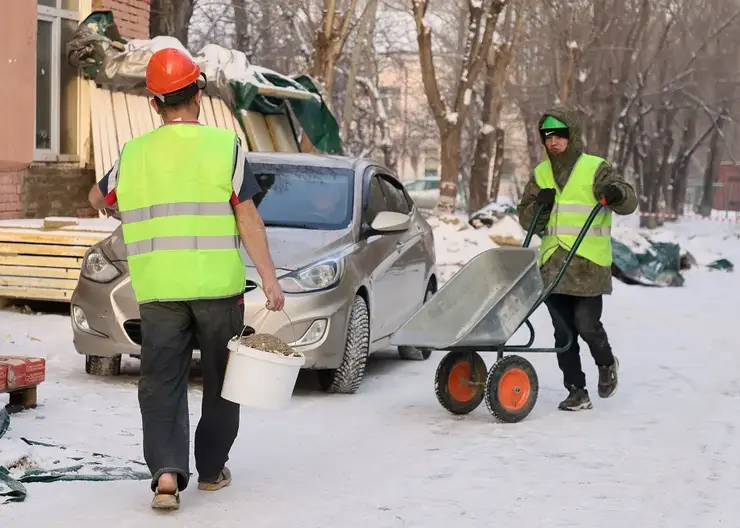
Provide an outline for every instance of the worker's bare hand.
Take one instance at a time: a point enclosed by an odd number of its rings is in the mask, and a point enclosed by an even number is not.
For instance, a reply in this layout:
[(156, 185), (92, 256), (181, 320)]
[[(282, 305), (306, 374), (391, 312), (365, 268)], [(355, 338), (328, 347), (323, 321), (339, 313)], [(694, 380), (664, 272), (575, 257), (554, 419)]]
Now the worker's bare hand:
[(263, 287), (266, 298), (267, 296), (266, 308), (271, 311), (281, 311), (284, 306), (284, 294), (276, 278), (272, 278), (267, 281), (263, 281)]

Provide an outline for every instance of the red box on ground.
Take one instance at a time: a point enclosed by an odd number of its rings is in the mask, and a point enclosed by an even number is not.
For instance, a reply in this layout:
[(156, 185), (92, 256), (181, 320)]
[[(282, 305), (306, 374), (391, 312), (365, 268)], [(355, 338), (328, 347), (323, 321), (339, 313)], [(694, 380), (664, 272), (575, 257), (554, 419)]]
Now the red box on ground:
[(30, 357), (6, 356), (0, 356), (0, 392), (8, 392), (41, 384), (45, 379), (45, 372), (46, 362), (44, 358)]

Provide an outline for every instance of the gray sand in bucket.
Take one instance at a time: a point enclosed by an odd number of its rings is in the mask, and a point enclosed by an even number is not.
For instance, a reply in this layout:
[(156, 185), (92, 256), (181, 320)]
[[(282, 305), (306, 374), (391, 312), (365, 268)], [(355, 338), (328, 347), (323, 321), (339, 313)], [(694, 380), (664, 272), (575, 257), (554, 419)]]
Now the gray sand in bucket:
[(270, 334), (258, 333), (260, 334), (254, 334), (240, 338), (239, 344), (255, 349), (288, 357), (302, 357), (301, 353), (296, 351), (286, 343), (280, 339)]

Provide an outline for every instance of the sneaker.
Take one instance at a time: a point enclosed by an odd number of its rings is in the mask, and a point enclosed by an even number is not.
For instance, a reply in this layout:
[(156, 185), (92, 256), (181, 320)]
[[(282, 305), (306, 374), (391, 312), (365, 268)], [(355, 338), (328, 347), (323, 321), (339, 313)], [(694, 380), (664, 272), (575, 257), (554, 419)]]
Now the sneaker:
[(168, 511), (178, 510), (180, 506), (179, 490), (177, 490), (173, 493), (167, 493), (159, 492), (158, 487), (151, 504), (151, 508), (155, 510)]
[(558, 409), (566, 411), (575, 411), (592, 409), (592, 404), (586, 389), (571, 387), (568, 397), (559, 404)]
[(611, 366), (603, 367), (599, 367), (598, 395), (602, 398), (608, 398), (614, 395), (618, 387), (618, 375), (619, 363), (618, 359), (614, 356), (614, 362)]
[(217, 491), (231, 484), (232, 478), (229, 468), (224, 467), (224, 468), (218, 478), (215, 482), (201, 481), (198, 484), (198, 489), (205, 491)]

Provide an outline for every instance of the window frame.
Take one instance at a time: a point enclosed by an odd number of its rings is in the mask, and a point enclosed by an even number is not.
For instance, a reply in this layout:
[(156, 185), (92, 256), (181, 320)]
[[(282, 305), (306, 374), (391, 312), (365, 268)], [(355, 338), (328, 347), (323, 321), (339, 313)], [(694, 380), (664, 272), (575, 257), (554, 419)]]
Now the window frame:
[[(366, 169), (364, 176), (362, 196), (361, 225), (365, 229), (369, 228), (370, 224), (368, 221), (367, 213), (369, 202), (370, 185), (374, 178), (385, 179), (389, 185), (394, 187), (401, 192), (409, 207), (409, 213), (398, 213), (405, 214), (412, 218), (416, 211), (416, 205), (399, 179), (392, 175), (388, 170), (378, 166), (371, 166)], [(380, 187), (386, 203), (386, 211), (390, 211), (388, 200), (384, 187), (381, 183)]]
[[(62, 30), (61, 25), (63, 20), (71, 20), (80, 23), (80, 12), (60, 8), (61, 0), (56, 0), (57, 7), (50, 7), (37, 4), (37, 21), (44, 21), (52, 24), (51, 37), (51, 77), (50, 118), (51, 148), (47, 149), (41, 149), (36, 146), (37, 123), (36, 116), (36, 101), (34, 109), (34, 134), (33, 138), (34, 154), (34, 162), (69, 162), (79, 160), (79, 153), (71, 154), (60, 154), (60, 148), (61, 140), (60, 136), (61, 128), (61, 64), (62, 46), (66, 44), (61, 42)], [(78, 110), (78, 128), (77, 132), (79, 136), (79, 107)], [(38, 44), (35, 52), (38, 54)], [(77, 79), (78, 87), (80, 83)]]

